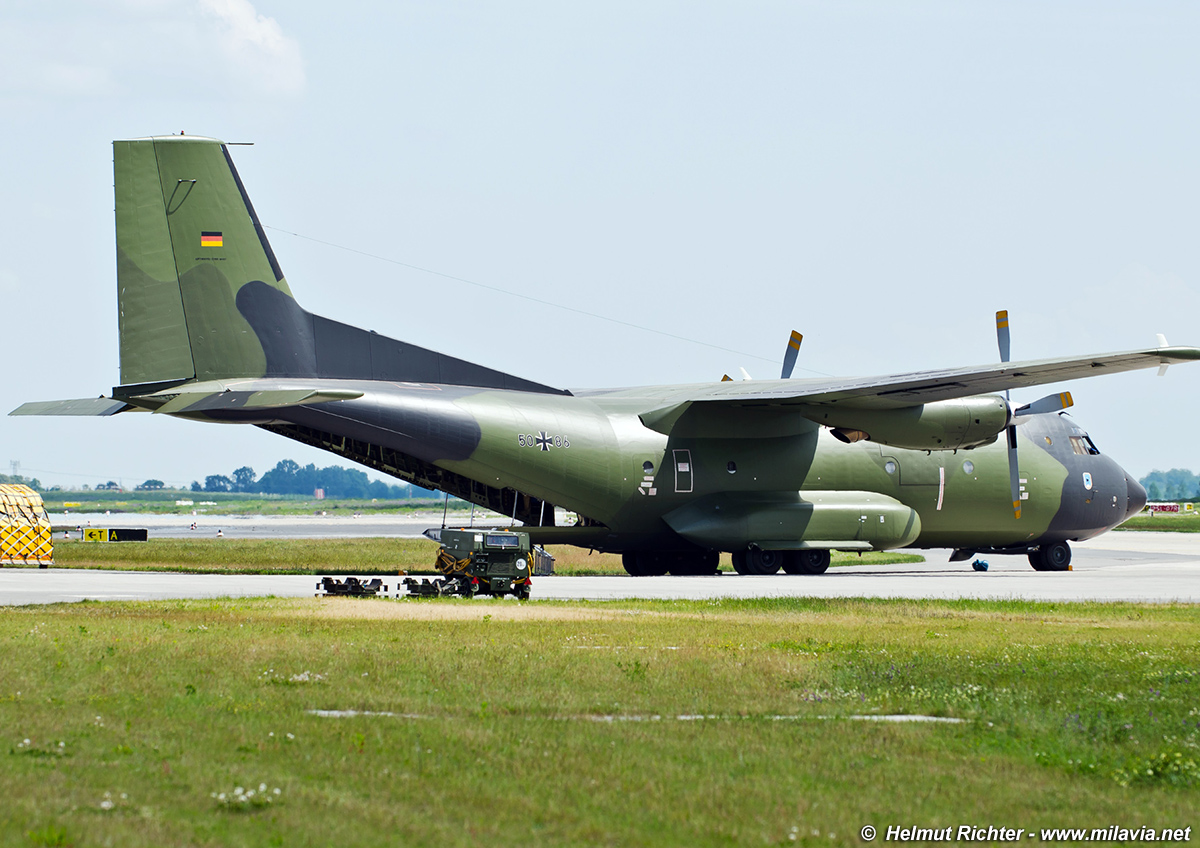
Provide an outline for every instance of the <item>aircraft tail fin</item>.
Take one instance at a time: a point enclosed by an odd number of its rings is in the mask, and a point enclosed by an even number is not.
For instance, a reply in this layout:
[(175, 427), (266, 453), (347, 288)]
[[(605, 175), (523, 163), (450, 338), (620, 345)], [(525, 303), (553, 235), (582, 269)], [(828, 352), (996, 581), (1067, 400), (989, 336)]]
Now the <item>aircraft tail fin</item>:
[(354, 379), (421, 382), (560, 393), (552, 388), (317, 316), (302, 309), (295, 301), (226, 147), (220, 140), (195, 136), (167, 136), (114, 142), (120, 353), (122, 397), (137, 393), (131, 389), (149, 384), (264, 377)]
[(114, 142), (121, 382), (127, 385), (181, 380), (263, 376), (267, 367), (260, 343), (235, 303), (239, 289), (248, 281), (257, 280), (290, 298), (290, 291), (225, 146), (213, 138), (168, 136)]

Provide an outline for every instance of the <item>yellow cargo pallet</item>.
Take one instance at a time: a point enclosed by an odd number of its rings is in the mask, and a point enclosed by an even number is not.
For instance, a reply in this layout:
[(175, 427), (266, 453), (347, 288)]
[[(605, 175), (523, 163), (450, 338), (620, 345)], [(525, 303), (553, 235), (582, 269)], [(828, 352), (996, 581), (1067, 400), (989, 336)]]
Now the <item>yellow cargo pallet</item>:
[(25, 486), (0, 484), (0, 565), (12, 564), (45, 566), (53, 564), (51, 526), (41, 498), (35, 491)]

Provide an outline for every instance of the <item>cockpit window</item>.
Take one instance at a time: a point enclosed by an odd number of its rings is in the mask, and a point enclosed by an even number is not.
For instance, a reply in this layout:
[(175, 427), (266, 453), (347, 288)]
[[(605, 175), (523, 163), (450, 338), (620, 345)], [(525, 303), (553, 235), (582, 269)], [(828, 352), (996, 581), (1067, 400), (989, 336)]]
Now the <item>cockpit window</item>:
[(1074, 453), (1078, 455), (1099, 455), (1100, 451), (1096, 447), (1088, 435), (1084, 434), (1083, 435), (1073, 436), (1070, 437), (1070, 442)]

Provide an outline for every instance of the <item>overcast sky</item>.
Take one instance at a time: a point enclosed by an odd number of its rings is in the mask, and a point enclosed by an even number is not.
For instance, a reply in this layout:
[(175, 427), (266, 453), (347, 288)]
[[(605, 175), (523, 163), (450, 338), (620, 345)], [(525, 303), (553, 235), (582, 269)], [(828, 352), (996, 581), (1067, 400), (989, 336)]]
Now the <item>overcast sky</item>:
[[(0, 13), (0, 154), (0, 312), (3, 316), (3, 413), (28, 400), (97, 396), (118, 382), (111, 139), (186, 131), (254, 145), (231, 151), (294, 293), (308, 310), (556, 386), (583, 387), (707, 381), (744, 366), (754, 377), (775, 377), (790, 329), (805, 333), (797, 376), (868, 374), (996, 361), (993, 312), (1010, 309), (1014, 359), (1152, 347), (1159, 332), (1172, 343), (1200, 345), (1198, 123), (1200, 6), (1182, 2), (868, 2), (338, 3), (226, 0), (8, 0)], [(284, 457), (326, 465), (336, 458), (249, 427), (206, 425), (141, 414), (101, 419), (0, 418), (0, 473), (19, 460), (22, 473), (60, 484), (191, 480), (250, 464), (260, 475)], [(1200, 468), (1193, 423), (1200, 418), (1200, 366), (1177, 366), (1161, 379), (1149, 371), (1070, 384), (1077, 418), (1101, 448), (1139, 477), (1154, 468)], [(509, 295), (406, 267), (415, 266), (521, 295)], [(657, 329), (652, 333), (557, 307)], [(1050, 392), (1019, 391), (1021, 402)]]

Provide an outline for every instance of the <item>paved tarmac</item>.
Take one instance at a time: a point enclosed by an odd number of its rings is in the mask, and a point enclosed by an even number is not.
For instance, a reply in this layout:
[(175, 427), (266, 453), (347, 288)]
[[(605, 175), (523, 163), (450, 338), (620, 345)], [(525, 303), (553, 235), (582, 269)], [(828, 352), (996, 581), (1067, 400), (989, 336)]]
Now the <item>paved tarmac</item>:
[[(533, 599), (598, 600), (634, 598), (697, 599), (810, 596), (823, 597), (1023, 599), (1049, 601), (1099, 601), (1200, 602), (1200, 534), (1135, 532), (1112, 532), (1093, 541), (1074, 545), (1073, 572), (1035, 573), (1024, 557), (989, 556), (990, 570), (976, 573), (968, 562), (947, 563), (949, 551), (926, 551), (927, 563), (853, 566), (833, 568), (826, 575), (750, 577), (728, 574), (707, 577), (535, 577)], [(96, 600), (137, 600), (260, 596), (301, 597), (314, 595), (317, 577), (300, 575), (199, 575), (149, 572), (0, 568), (0, 606)], [(394, 594), (397, 579), (386, 579)]]

